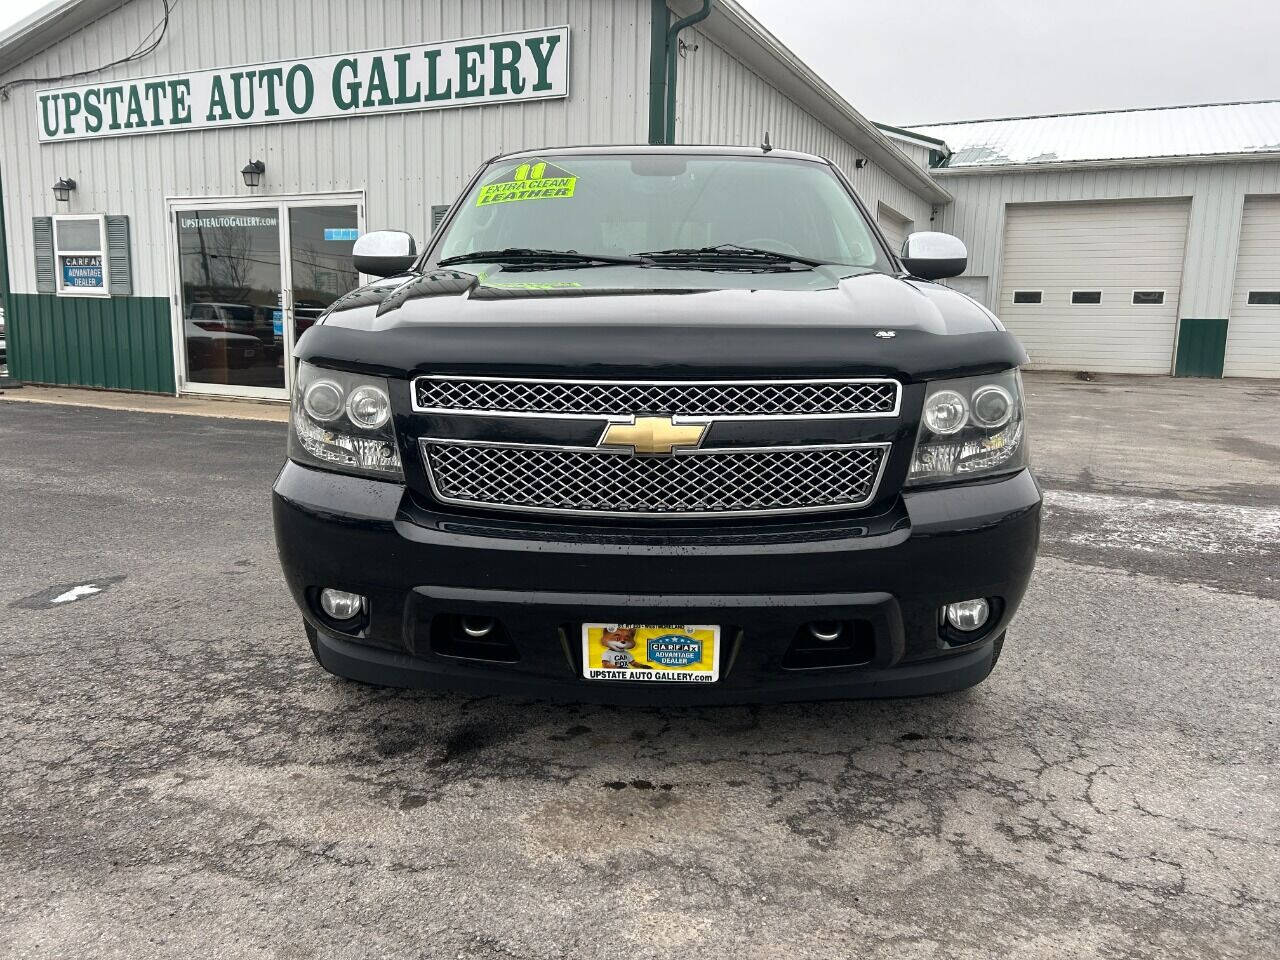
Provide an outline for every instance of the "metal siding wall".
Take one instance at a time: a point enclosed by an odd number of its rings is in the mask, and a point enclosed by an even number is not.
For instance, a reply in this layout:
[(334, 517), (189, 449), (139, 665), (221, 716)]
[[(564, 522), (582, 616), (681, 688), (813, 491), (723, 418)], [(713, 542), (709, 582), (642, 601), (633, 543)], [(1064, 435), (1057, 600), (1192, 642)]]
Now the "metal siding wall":
[(997, 309), (990, 299), (998, 295), (1001, 285), (1005, 209), (1008, 204), (1053, 201), (1189, 197), (1192, 203), (1180, 306), (1181, 317), (1224, 318), (1230, 315), (1236, 256), (1239, 245), (1241, 215), (1246, 194), (1280, 193), (1280, 162), (1238, 162), (1019, 173), (941, 174), (938, 181), (954, 195), (954, 202), (942, 210), (937, 228), (958, 235), (970, 248), (969, 275), (990, 277), (987, 307)]
[[(430, 205), (450, 202), (479, 163), (498, 152), (574, 143), (645, 142), (648, 134), (649, 0), (450, 0), (428, 4), (410, 0), (375, 0), (355, 5), (343, 0), (261, 4), (244, 0), (177, 4), (164, 45), (145, 60), (93, 75), (95, 80), (131, 78), (570, 24), (571, 90), (568, 99), (245, 127), (213, 131), (129, 136), (41, 146), (37, 141), (35, 91), (55, 84), (23, 85), (0, 108), (0, 122), (9, 133), (0, 145), (13, 291), (34, 291), (30, 218), (55, 212), (50, 185), (63, 174), (79, 181), (71, 202), (56, 212), (129, 214), (136, 295), (169, 296), (168, 237), (164, 198), (266, 195), (366, 190), (368, 228), (403, 227), (424, 241), (430, 233)], [(131, 2), (1, 78), (68, 73), (127, 55), (155, 24), (159, 4)], [(263, 187), (250, 192), (238, 172), (250, 158), (267, 162)]]
[(680, 60), (678, 70), (676, 143), (734, 145), (758, 145), (768, 130), (773, 146), (821, 155), (837, 164), (851, 181), (873, 216), (880, 201), (912, 220), (918, 230), (929, 229), (932, 209), (931, 204), (872, 163), (857, 171), (854, 160), (861, 152), (787, 97), (698, 29), (689, 27), (681, 35), (687, 44), (699, 46)]

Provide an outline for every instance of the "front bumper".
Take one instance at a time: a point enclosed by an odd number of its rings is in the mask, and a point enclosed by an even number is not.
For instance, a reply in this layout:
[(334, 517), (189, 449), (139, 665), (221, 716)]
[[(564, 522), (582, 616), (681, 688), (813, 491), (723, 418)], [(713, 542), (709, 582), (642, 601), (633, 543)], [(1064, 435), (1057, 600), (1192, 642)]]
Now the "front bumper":
[[(992, 668), (996, 645), (1016, 610), (1032, 573), (1039, 534), (1040, 493), (1028, 471), (997, 480), (905, 493), (891, 510), (877, 517), (781, 524), (621, 527), (465, 517), (426, 509), (398, 485), (317, 471), (289, 461), (274, 484), (273, 510), (277, 543), (287, 582), (304, 615), (317, 655), (328, 670), (363, 682), (618, 703), (701, 704), (912, 695), (958, 690), (982, 681)], [(579, 624), (589, 621), (647, 623), (718, 623), (723, 635), (721, 679), (713, 685), (581, 680)], [(856, 624), (868, 643), (865, 663), (789, 670), (789, 650), (806, 623), (831, 620)], [(459, 616), (495, 618), (506, 632), (514, 663), (452, 655), (436, 640), (442, 620)], [(977, 596), (996, 600), (992, 619), (973, 641), (960, 645), (938, 624), (941, 606)], [(316, 596), (326, 586), (368, 596), (369, 614), (356, 628), (338, 629), (317, 609)]]

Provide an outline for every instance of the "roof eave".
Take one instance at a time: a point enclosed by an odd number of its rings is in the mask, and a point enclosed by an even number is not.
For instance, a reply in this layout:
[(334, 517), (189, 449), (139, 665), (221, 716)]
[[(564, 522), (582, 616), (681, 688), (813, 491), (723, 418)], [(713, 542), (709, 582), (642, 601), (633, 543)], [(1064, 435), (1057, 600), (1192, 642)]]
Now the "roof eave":
[(1003, 173), (1033, 173), (1149, 166), (1176, 166), (1196, 164), (1230, 163), (1280, 160), (1280, 150), (1234, 153), (1093, 160), (1039, 162), (1035, 163), (983, 164), (939, 167), (933, 169), (934, 175), (953, 176), (976, 175)]

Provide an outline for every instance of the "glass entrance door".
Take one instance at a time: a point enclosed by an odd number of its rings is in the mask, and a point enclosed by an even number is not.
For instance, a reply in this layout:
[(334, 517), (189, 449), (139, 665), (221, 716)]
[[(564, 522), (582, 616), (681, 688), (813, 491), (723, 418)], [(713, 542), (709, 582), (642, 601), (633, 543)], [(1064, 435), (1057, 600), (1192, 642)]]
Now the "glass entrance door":
[(180, 290), (179, 309), (187, 384), (238, 388), (263, 388), (283, 392), (286, 386), (283, 331), (277, 335), (273, 317), (281, 308), (283, 286), (279, 210), (274, 206), (247, 208), (190, 207), (176, 211)]
[(175, 299), (179, 375), (184, 392), (287, 399), (292, 377), (293, 344), (334, 300), (359, 285), (360, 278), (353, 265), (352, 250), (361, 228), (361, 206), (358, 198), (276, 198), (268, 201), (170, 202), (176, 227), (178, 295)]
[(319, 315), (339, 297), (359, 285), (359, 276), (353, 265), (353, 246), (359, 234), (357, 205), (290, 205), (288, 212), (288, 262), (289, 280), (287, 300), (292, 314), (292, 329), (294, 342), (311, 326)]

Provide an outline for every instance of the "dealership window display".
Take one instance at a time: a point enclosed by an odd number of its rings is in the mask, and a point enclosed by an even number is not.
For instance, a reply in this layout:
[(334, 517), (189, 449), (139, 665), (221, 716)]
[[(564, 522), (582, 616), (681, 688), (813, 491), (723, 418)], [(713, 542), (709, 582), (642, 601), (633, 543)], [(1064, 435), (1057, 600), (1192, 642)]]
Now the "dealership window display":
[(109, 296), (109, 261), (106, 255), (105, 218), (100, 215), (88, 216), (57, 216), (53, 218), (53, 228), (55, 279), (58, 294), (62, 296)]

